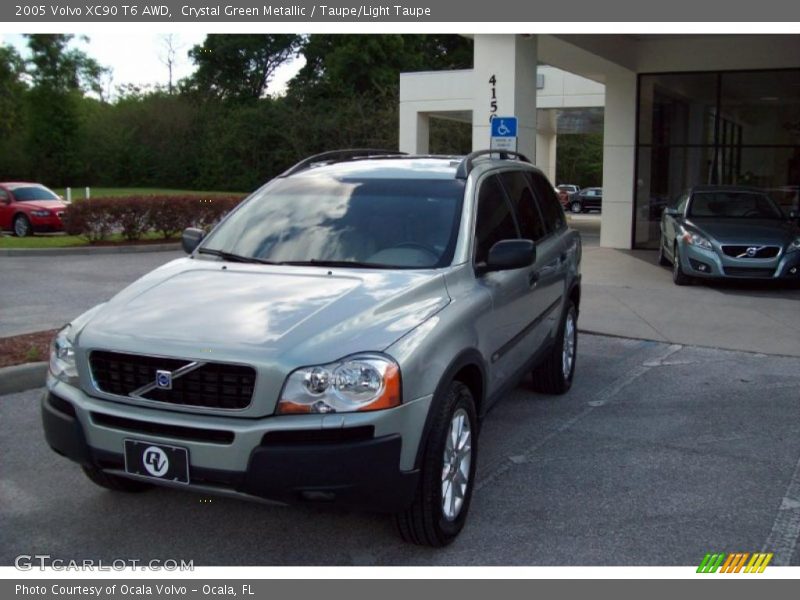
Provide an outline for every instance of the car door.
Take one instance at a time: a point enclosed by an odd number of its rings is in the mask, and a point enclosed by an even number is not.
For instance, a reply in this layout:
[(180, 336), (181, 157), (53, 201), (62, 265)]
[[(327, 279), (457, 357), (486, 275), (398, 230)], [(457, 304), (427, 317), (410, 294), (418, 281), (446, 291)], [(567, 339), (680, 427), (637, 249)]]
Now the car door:
[(545, 236), (536, 242), (537, 253), (536, 268), (537, 279), (536, 286), (531, 289), (531, 294), (536, 297), (537, 306), (542, 307), (539, 316), (544, 336), (555, 332), (560, 319), (562, 306), (569, 274), (569, 254), (578, 250), (567, 247), (564, 234), (567, 228), (564, 212), (556, 197), (549, 192), (549, 184), (544, 176), (537, 172), (525, 171), (532, 190), (537, 208), (542, 216), (546, 231)]
[(11, 218), (12, 210), (10, 205), (11, 201), (11, 197), (8, 191), (1, 187), (0, 188), (0, 230), (11, 230)]
[(477, 284), (488, 292), (492, 300), (492, 307), (489, 313), (482, 315), (476, 324), (481, 340), (481, 345), (488, 358), (488, 367), (490, 379), (489, 392), (493, 392), (521, 368), (530, 356), (531, 344), (526, 340), (530, 332), (528, 325), (535, 319), (537, 308), (530, 300), (530, 290), (535, 281), (532, 277), (534, 267), (480, 274), (480, 269), (487, 261), (489, 250), (496, 242), (506, 239), (518, 239), (520, 235), (515, 213), (498, 174), (490, 174), (479, 182), (473, 251), (473, 258), (477, 276)]

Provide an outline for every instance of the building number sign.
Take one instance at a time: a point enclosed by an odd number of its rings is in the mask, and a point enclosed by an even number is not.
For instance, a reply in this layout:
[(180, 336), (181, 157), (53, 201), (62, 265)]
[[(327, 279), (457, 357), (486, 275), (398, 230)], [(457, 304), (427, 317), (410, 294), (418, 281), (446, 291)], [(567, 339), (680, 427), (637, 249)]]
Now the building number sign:
[(489, 120), (490, 122), (495, 118), (498, 108), (496, 92), (496, 77), (493, 73), (488, 81), (489, 81), (491, 95), (490, 104), (490, 111)]

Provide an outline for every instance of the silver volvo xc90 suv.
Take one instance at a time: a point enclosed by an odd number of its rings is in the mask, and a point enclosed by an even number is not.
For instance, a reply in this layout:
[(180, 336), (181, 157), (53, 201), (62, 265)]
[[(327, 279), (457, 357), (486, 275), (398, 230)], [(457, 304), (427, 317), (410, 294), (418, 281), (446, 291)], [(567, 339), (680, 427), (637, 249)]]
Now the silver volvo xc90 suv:
[(569, 229), (551, 183), (520, 154), (479, 151), (464, 157), (407, 156), (397, 152), (352, 149), (309, 157), (255, 192), (207, 235), (196, 229), (185, 230), (182, 244), (189, 255), (162, 266), (68, 324), (54, 339), (42, 409), (46, 440), (55, 451), (80, 464), (89, 479), (108, 489), (139, 492), (154, 484), (189, 487), (204, 492), (281, 501), (331, 502), (394, 513), (401, 536), (410, 542), (439, 546), (449, 543), (464, 526), (475, 478), (480, 421), (492, 404), (529, 372), (537, 391), (560, 394), (569, 390), (575, 369), (580, 283), (581, 242), (578, 233)]

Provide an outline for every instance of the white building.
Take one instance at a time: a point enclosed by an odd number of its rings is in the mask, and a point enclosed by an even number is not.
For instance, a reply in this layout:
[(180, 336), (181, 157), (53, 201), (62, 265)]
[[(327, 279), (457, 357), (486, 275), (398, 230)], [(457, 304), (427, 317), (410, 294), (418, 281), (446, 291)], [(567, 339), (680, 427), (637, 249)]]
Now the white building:
[(489, 123), (492, 115), (517, 116), (520, 124), (519, 148), (554, 180), (556, 143), (555, 109), (604, 106), (603, 201), (601, 245), (615, 248), (650, 247), (656, 244), (659, 209), (684, 188), (698, 183), (724, 183), (758, 185), (772, 190), (783, 203), (795, 202), (800, 184), (800, 35), (474, 35), (474, 69), (468, 70), (401, 74), (400, 150), (423, 153), (428, 151), (428, 124), (431, 116), (472, 122), (474, 150), (489, 145)]

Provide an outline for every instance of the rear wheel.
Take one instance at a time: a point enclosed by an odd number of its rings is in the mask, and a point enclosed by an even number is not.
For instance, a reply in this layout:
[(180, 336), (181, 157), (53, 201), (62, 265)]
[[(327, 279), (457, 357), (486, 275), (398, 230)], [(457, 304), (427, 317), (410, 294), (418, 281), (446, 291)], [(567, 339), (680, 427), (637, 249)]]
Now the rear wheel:
[(680, 258), (678, 245), (676, 244), (673, 251), (673, 267), (672, 271), (674, 283), (679, 286), (683, 286), (691, 284), (691, 277), (685, 274), (682, 268)]
[(533, 384), (534, 389), (538, 392), (550, 394), (563, 394), (570, 389), (575, 369), (577, 346), (577, 309), (573, 301), (568, 301), (556, 342), (545, 360), (532, 370)]
[(414, 501), (410, 507), (396, 515), (396, 522), (400, 535), (405, 541), (416, 544), (437, 547), (445, 546), (454, 540), (464, 526), (470, 504), (474, 482), (477, 453), (477, 415), (471, 391), (461, 382), (455, 381), (450, 383), (445, 397), (439, 406), (431, 429), (426, 441), (419, 484)]
[(571, 212), (575, 214), (579, 214), (583, 212), (583, 208), (581, 203), (579, 201), (575, 201), (571, 203), (570, 208)]
[(13, 228), (14, 234), (18, 237), (26, 237), (32, 234), (32, 227), (30, 222), (28, 218), (24, 215), (17, 215), (14, 219), (13, 224)]
[(92, 482), (101, 487), (114, 491), (133, 493), (147, 491), (153, 487), (151, 484), (110, 474), (103, 471), (95, 467), (82, 466), (84, 473)]

